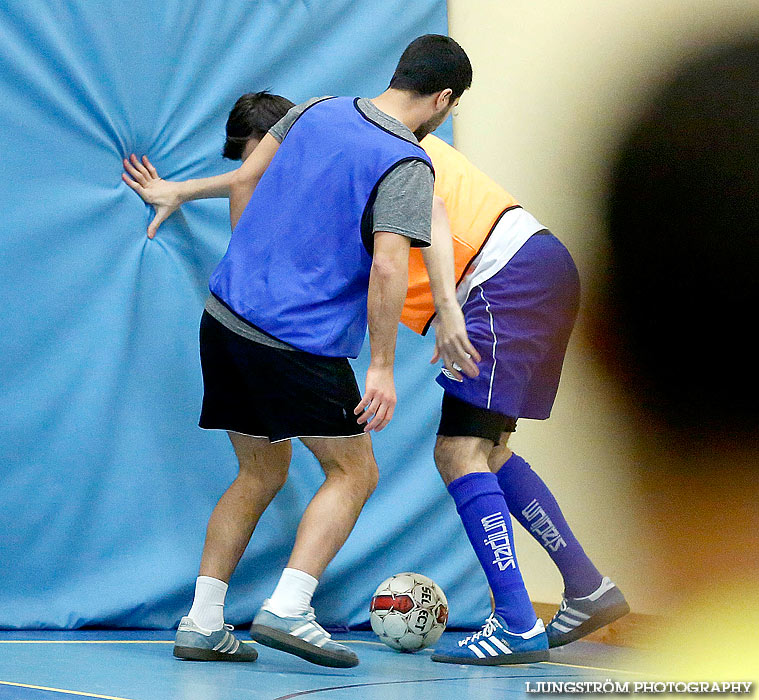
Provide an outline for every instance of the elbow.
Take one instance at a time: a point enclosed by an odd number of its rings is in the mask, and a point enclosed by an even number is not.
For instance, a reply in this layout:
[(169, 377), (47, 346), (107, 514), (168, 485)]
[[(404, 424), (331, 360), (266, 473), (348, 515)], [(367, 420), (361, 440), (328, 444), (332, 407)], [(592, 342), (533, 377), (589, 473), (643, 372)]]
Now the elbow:
[(238, 197), (243, 193), (244, 187), (243, 183), (241, 179), (237, 177), (233, 177), (229, 184), (229, 191), (231, 199)]
[(386, 280), (392, 279), (404, 274), (408, 274), (408, 258), (402, 258), (398, 256), (383, 256), (375, 255), (372, 264), (372, 275), (381, 279)]
[(433, 197), (432, 211), (432, 215), (433, 219), (447, 219), (447, 212), (445, 203), (443, 199), (437, 195)]
[(375, 233), (372, 266), (372, 275), (386, 279), (408, 274), (408, 266), (410, 241), (407, 237), (393, 233), (380, 231)]
[(255, 188), (260, 178), (240, 171), (243, 169), (239, 169), (233, 173), (229, 186), (230, 193), (245, 193)]

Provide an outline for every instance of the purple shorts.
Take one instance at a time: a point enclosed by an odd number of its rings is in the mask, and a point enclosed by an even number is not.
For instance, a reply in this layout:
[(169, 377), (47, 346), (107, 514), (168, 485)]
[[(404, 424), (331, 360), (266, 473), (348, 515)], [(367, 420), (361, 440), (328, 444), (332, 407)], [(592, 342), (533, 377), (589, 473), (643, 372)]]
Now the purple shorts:
[(446, 392), (465, 402), (514, 418), (545, 419), (549, 417), (556, 395), (567, 345), (577, 314), (579, 303), (579, 275), (570, 254), (561, 242), (548, 231), (535, 233), (497, 274), (472, 289), (463, 308), (469, 339), (481, 355), (480, 375), (474, 379), (464, 376), (460, 383), (441, 373), (436, 380)]

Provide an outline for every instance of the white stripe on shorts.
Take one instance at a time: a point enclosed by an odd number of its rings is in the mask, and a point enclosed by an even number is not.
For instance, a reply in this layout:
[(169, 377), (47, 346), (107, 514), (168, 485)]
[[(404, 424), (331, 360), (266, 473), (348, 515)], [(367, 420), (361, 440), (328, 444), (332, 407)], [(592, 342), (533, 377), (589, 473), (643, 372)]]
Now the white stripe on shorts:
[(493, 355), (493, 365), (491, 371), (491, 376), (488, 394), (487, 409), (491, 409), (491, 403), (493, 386), (497, 361), (496, 357), (497, 339), (494, 328), (494, 322), (489, 303), (484, 296), (484, 291), (481, 285), (479, 287), (480, 291), (480, 295), (486, 306), (486, 310), (489, 316), (490, 322), (490, 327), (493, 338), (492, 357)]

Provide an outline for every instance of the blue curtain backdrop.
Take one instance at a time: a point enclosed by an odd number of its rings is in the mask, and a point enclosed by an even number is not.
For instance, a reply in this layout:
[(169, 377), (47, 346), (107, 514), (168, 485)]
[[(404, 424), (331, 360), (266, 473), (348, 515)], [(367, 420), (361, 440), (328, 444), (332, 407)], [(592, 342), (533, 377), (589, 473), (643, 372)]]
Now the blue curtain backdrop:
[[(1, 482), (0, 626), (8, 628), (72, 628), (92, 624), (122, 627), (172, 627), (189, 608), (208, 516), (237, 469), (226, 434), (201, 431), (196, 425), (202, 387), (196, 334), (211, 271), (226, 249), (229, 233), (227, 203), (219, 200), (190, 204), (166, 223), (152, 242), (144, 234), (152, 211), (120, 180), (122, 156), (147, 153), (164, 178), (208, 177), (230, 167), (220, 156), (226, 115), (240, 93), (268, 88), (297, 102), (321, 94), (374, 96), (383, 90), (405, 45), (418, 34), (447, 32), (446, 6), (442, 0), (264, 0), (232, 3), (221, 0), (108, 0), (47, 3), (40, 0), (0, 0), (0, 254), (0, 456)], [(431, 458), (441, 396), (428, 361), (431, 343), (401, 329), (397, 375), (400, 403), (394, 422), (374, 440), (382, 479), (349, 541), (325, 574), (314, 601), (322, 622), (335, 626), (366, 623), (368, 599), (381, 580), (398, 571), (415, 570), (433, 577), (449, 595), (452, 625), (477, 625), (488, 610), (487, 589)], [(227, 609), (228, 622), (248, 622), (274, 585), (292, 544), (297, 520), (323, 478), (314, 459), (296, 442), (290, 480), (265, 515), (231, 583)], [(354, 365), (362, 383), (367, 352)], [(450, 123), (439, 130), (450, 141)]]

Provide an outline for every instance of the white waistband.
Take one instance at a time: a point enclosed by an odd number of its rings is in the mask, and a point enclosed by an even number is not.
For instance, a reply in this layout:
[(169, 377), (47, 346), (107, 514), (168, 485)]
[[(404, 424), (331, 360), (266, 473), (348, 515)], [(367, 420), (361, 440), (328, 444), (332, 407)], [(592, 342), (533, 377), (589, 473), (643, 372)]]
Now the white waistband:
[(505, 213), (498, 222), (484, 246), (470, 266), (465, 277), (457, 288), (457, 299), (461, 306), (465, 303), (472, 289), (493, 276), (503, 268), (533, 234), (546, 228), (528, 212), (521, 208), (516, 208)]

